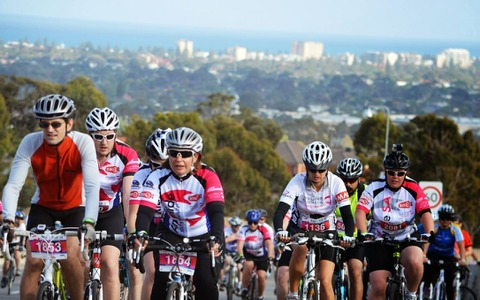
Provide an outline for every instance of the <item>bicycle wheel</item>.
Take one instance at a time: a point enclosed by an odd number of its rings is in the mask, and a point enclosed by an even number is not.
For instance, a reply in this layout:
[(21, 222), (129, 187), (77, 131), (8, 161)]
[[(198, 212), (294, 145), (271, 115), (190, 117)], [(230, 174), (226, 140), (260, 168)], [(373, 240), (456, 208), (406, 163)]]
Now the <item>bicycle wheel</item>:
[(315, 280), (311, 280), (307, 285), (307, 290), (306, 299), (309, 300), (318, 300), (319, 298), (319, 286), (317, 281)]
[(128, 298), (129, 284), (129, 280), (128, 267), (124, 258), (121, 257), (120, 260), (119, 279), (120, 277), (120, 300), (125, 300)]
[(181, 294), (181, 284), (178, 282), (170, 282), (168, 286), (166, 298), (164, 299), (169, 300), (181, 300), (182, 295)]
[(228, 274), (227, 289), (227, 300), (231, 300), (233, 299), (233, 295), (236, 287), (235, 286), (235, 279), (236, 275), (234, 271), (235, 271), (233, 267), (231, 266), (230, 266)]
[(101, 284), (99, 281), (95, 280), (88, 283), (85, 289), (84, 298), (86, 300), (97, 300), (101, 299)]
[(247, 299), (252, 300), (254, 300), (258, 298), (258, 280), (256, 272), (255, 274), (252, 274), (252, 279), (251, 277), (250, 283), (248, 287)]
[(11, 293), (11, 288), (13, 287), (13, 283), (15, 279), (15, 269), (14, 262), (10, 261), (10, 265), (8, 271), (8, 278), (7, 276), (8, 282), (7, 284), (8, 290), (7, 292), (9, 296)]
[(386, 293), (386, 299), (389, 300), (402, 300), (403, 298), (400, 283), (392, 280), (389, 280), (387, 284)]
[(474, 291), (470, 288), (466, 286), (460, 286), (460, 297), (457, 299), (464, 300), (477, 300), (477, 296)]
[(446, 284), (445, 282), (441, 282), (440, 286), (435, 289), (434, 295), (433, 299), (436, 300), (445, 300), (446, 298)]
[(49, 282), (42, 282), (39, 287), (38, 290), (37, 296), (37, 300), (54, 300), (53, 294), (53, 285)]

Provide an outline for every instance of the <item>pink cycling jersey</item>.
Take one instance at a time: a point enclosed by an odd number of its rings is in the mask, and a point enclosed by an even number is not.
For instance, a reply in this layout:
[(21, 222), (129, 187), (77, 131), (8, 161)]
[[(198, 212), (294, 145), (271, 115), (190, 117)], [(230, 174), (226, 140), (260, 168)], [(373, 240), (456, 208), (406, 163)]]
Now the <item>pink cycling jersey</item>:
[(133, 176), (139, 170), (139, 161), (138, 156), (135, 150), (123, 142), (117, 140), (111, 154), (109, 159), (99, 166), (100, 176), (100, 192), (99, 213), (105, 213), (121, 203), (121, 190), (123, 182), (123, 178), (127, 176)]
[(244, 241), (244, 248), (245, 252), (253, 256), (258, 257), (264, 256), (268, 253), (265, 247), (265, 240), (272, 238), (271, 234), (267, 227), (261, 224), (258, 224), (258, 229), (253, 231), (249, 229), (249, 225), (244, 225), (240, 228), (239, 233), (237, 236), (237, 241)]
[(412, 179), (406, 178), (400, 189), (393, 191), (388, 188), (385, 180), (378, 180), (373, 182), (366, 188), (358, 202), (357, 209), (361, 209), (367, 214), (372, 210), (372, 218), (369, 229), (369, 232), (374, 234), (378, 239), (385, 233), (399, 240), (405, 239), (414, 229), (415, 215), (430, 209), (428, 199), (420, 186)]
[(157, 211), (157, 205), (160, 204), (162, 208), (162, 221), (163, 225), (176, 234), (186, 237), (200, 236), (209, 232), (211, 224), (206, 211), (206, 204), (217, 201), (224, 202), (224, 194), (222, 185), (216, 173), (206, 165), (202, 165), (196, 174), (188, 174), (184, 177), (180, 178), (173, 173), (170, 169), (158, 169), (150, 173), (148, 177), (144, 182), (140, 197), (140, 206), (146, 206)]

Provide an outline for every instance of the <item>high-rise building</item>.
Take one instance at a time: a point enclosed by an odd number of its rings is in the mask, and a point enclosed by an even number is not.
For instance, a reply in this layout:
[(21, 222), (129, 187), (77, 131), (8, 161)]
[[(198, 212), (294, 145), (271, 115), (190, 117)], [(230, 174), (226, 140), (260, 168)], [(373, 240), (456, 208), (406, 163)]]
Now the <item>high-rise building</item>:
[(291, 50), (291, 54), (297, 55), (302, 58), (305, 59), (319, 59), (322, 57), (323, 53), (324, 47), (323, 43), (319, 42), (309, 41), (304, 41), (300, 42), (296, 41), (292, 43)]
[(465, 49), (455, 49), (451, 48), (445, 50), (438, 55), (437, 56), (437, 68), (441, 68), (444, 66), (458, 66), (462, 68), (468, 68), (472, 63), (470, 58), (469, 51)]
[(185, 39), (180, 39), (182, 40), (177, 41), (177, 53), (180, 55), (184, 55), (188, 57), (192, 57), (193, 55), (193, 42)]

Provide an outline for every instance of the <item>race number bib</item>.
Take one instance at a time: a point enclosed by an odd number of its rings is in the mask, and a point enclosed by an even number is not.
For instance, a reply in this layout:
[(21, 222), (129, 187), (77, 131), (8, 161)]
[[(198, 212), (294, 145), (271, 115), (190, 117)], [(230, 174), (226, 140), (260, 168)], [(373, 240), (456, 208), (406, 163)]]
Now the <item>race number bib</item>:
[(159, 252), (159, 272), (170, 272), (177, 269), (182, 273), (188, 275), (192, 275), (194, 274), (197, 258), (197, 253), (193, 252), (186, 252), (181, 255), (177, 257), (174, 253), (169, 251), (161, 250)]
[(67, 259), (67, 239), (66, 235), (62, 234), (47, 235), (43, 234), (32, 234), (29, 238), (29, 243), (31, 249), (32, 257), (36, 258), (47, 259)]

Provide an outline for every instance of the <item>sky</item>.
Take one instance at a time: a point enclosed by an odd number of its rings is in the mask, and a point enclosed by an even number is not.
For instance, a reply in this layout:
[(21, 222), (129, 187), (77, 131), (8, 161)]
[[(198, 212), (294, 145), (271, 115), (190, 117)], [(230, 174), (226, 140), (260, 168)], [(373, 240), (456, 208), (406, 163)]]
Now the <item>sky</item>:
[(110, 21), (126, 23), (151, 24), (201, 29), (232, 30), (255, 32), (300, 33), (305, 34), (391, 38), (398, 38), (480, 42), (480, 1), (476, 0), (361, 0), (246, 0), (239, 1), (219, 0), (174, 0), (170, 1), (158, 0), (80, 0), (76, 1), (60, 0), (0, 0), (0, 14), (26, 15), (69, 19)]

